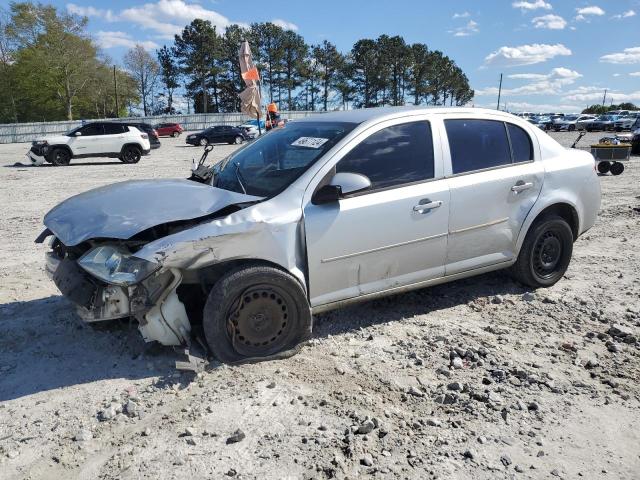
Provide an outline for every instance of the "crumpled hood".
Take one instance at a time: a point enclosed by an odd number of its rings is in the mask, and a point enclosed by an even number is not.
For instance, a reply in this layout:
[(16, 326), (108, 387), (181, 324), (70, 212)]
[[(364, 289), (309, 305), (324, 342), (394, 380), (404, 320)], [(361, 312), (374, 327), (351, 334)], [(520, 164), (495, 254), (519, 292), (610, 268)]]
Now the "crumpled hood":
[(147, 180), (127, 181), (94, 189), (72, 197), (62, 202), (47, 213), (44, 219), (44, 223), (64, 245), (73, 246), (93, 238), (127, 239), (149, 228), (166, 223), (183, 220), (190, 220), (212, 214), (230, 205), (261, 200), (261, 198), (220, 189), (187, 180), (172, 179), (170, 180)]

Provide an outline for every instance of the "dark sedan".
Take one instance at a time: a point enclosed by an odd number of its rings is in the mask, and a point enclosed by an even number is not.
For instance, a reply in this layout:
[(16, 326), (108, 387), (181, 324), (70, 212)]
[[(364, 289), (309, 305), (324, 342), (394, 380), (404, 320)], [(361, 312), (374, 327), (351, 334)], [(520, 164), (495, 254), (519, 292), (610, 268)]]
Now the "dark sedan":
[(189, 134), (186, 138), (186, 143), (192, 145), (199, 145), (203, 146), (209, 144), (219, 143), (242, 144), (245, 140), (249, 140), (249, 136), (240, 128), (229, 126), (214, 126), (197, 133)]

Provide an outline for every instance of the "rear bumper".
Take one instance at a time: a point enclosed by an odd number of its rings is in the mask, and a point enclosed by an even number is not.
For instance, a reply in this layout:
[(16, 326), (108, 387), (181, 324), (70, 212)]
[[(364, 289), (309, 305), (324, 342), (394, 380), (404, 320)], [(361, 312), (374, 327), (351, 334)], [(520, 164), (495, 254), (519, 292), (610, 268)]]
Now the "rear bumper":
[(150, 149), (144, 150), (142, 151), (142, 155), (145, 156), (150, 154), (151, 150), (151, 149), (156, 148), (158, 147), (155, 147), (151, 146)]

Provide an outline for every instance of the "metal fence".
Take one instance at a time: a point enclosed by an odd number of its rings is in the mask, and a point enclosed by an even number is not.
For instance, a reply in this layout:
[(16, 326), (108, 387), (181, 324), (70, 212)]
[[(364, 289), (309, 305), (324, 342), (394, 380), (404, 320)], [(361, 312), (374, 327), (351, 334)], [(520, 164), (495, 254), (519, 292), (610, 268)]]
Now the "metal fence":
[[(185, 130), (189, 131), (200, 130), (213, 125), (239, 125), (251, 119), (242, 113), (210, 113), (208, 114), (170, 115), (139, 117), (133, 117), (114, 119), (97, 119), (111, 121), (127, 121), (144, 122), (153, 125), (160, 123), (180, 123)], [(96, 120), (79, 120), (75, 121), (47, 122), (6, 124), (0, 124), (0, 144), (7, 143), (30, 142), (37, 138), (49, 135), (64, 133), (84, 123)], [(292, 120), (309, 116), (321, 112), (301, 111), (280, 111), (281, 117)]]

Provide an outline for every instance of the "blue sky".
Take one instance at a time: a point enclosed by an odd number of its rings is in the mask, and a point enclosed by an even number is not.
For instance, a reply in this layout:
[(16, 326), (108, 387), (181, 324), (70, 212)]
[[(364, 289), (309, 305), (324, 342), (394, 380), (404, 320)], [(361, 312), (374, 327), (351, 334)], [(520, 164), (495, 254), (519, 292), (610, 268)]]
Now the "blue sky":
[(504, 74), (502, 102), (511, 110), (577, 111), (589, 104), (601, 102), (604, 89), (609, 89), (608, 100), (640, 103), (640, 0), (474, 0), (441, 1), (421, 0), (369, 1), (357, 0), (323, 0), (318, 2), (282, 0), (172, 0), (122, 1), (76, 0), (70, 2), (56, 0), (51, 3), (62, 9), (89, 16), (89, 31), (104, 51), (118, 62), (125, 50), (138, 41), (150, 49), (172, 42), (173, 35), (194, 18), (207, 18), (220, 28), (232, 23), (247, 24), (258, 21), (273, 21), (298, 32), (311, 44), (326, 39), (336, 44), (341, 51), (347, 51), (359, 38), (374, 38), (381, 34), (402, 35), (407, 42), (424, 42), (432, 49), (440, 49), (455, 60), (467, 74), (476, 93), (475, 106), (496, 106), (498, 75)]

